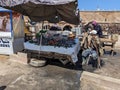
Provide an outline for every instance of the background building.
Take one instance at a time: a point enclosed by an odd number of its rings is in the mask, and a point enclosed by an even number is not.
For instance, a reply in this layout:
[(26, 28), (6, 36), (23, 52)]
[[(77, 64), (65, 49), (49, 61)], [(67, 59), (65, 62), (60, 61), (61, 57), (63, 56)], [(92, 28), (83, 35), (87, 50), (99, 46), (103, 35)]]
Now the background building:
[(100, 23), (120, 23), (120, 11), (80, 11), (80, 17), (82, 18), (82, 22), (85, 23), (89, 22), (94, 20)]

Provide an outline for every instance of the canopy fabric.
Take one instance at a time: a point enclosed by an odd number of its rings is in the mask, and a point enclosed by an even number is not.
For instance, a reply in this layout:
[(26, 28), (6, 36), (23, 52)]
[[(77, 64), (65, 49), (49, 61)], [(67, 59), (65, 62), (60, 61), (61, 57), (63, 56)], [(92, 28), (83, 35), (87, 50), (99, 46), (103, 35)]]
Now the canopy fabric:
[(20, 4), (24, 4), (30, 2), (37, 4), (51, 5), (55, 5), (66, 4), (71, 2), (75, 2), (77, 0), (1, 0), (0, 3), (2, 6), (15, 6)]
[(39, 22), (42, 21), (48, 21), (54, 23), (56, 23), (60, 21), (65, 21), (72, 24), (79, 24), (79, 15), (80, 14), (76, 13), (77, 5), (77, 0), (1, 0), (0, 2), (0, 6), (10, 9), (14, 10), (23, 14), (24, 15), (29, 16), (29, 18), (33, 21)]

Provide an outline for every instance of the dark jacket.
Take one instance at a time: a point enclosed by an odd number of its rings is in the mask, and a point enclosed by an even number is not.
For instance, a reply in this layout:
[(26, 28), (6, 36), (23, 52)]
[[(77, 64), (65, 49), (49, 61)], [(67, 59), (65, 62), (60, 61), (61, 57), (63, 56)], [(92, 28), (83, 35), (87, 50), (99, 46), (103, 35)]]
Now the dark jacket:
[(100, 37), (102, 37), (103, 33), (102, 35), (102, 29), (100, 25), (98, 24), (96, 25), (94, 25), (94, 29), (97, 31), (97, 35)]

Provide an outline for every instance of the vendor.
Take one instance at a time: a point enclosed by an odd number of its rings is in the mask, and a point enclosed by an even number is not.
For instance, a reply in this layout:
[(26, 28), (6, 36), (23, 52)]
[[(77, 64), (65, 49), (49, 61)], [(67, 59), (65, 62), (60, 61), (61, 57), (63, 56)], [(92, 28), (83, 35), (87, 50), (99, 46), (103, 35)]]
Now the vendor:
[[(99, 52), (100, 45), (100, 41), (97, 35), (97, 31), (95, 30), (91, 30), (88, 35), (86, 39), (87, 43), (87, 47), (83, 50), (82, 55), (82, 61), (83, 59), (82, 64), (83, 66), (87, 61), (87, 57), (88, 59), (89, 55), (91, 55), (93, 59), (97, 60), (98, 64), (97, 62), (97, 67), (100, 68), (100, 59), (101, 61), (100, 56), (100, 50)], [(88, 61), (88, 63), (89, 63), (89, 62)]]
[(87, 48), (88, 48), (88, 36), (90, 33), (94, 28), (92, 24), (91, 23), (87, 23), (89, 24), (85, 25), (84, 30), (82, 34), (83, 38), (82, 37), (81, 47), (83, 50)]
[(103, 35), (101, 26), (95, 21), (92, 21), (92, 26), (93, 24), (94, 30), (98, 31), (97, 32), (97, 34), (99, 37), (103, 37), (101, 36)]

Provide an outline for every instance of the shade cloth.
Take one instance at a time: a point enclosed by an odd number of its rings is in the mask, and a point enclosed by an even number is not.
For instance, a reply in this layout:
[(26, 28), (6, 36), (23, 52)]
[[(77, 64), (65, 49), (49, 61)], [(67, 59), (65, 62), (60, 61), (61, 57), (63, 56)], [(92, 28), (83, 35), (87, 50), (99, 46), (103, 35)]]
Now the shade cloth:
[(79, 15), (77, 11), (77, 0), (0, 0), (0, 6), (10, 9), (14, 10), (23, 14), (24, 15), (29, 16), (30, 19), (37, 22), (42, 21), (47, 21), (51, 22), (56, 23), (60, 21), (65, 21), (72, 24), (79, 24)]

